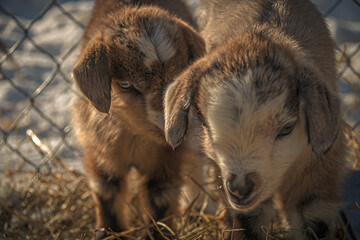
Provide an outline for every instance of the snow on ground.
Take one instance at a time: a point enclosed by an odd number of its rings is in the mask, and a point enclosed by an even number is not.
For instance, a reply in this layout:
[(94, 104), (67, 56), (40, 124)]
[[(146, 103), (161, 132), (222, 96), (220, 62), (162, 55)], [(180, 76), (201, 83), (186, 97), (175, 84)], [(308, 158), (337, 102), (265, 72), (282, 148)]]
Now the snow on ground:
[[(49, 0), (6, 0), (0, 2), (0, 39), (7, 49), (15, 50), (10, 58), (5, 57), (4, 49), (0, 53), (0, 172), (7, 166), (12, 168), (21, 166), (22, 158), (30, 159), (34, 166), (29, 163), (24, 164), (24, 169), (34, 170), (44, 159), (43, 155), (37, 151), (32, 142), (26, 138), (26, 129), (32, 129), (46, 145), (62, 159), (77, 169), (82, 169), (82, 164), (79, 157), (76, 141), (72, 133), (68, 133), (70, 124), (70, 108), (72, 100), (75, 94), (72, 88), (70, 73), (78, 55), (78, 50), (71, 51), (81, 39), (83, 28), (62, 12), (63, 9), (73, 16), (76, 20), (85, 25), (93, 5), (93, 1), (81, 0), (77, 1), (65, 0), (56, 1), (59, 5), (54, 4)], [(360, 7), (350, 0), (344, 0), (327, 17), (329, 27), (340, 48), (339, 59), (341, 55), (341, 51), (345, 48), (348, 55), (356, 51), (360, 45)], [(348, 118), (353, 122), (360, 119), (360, 102), (359, 97), (360, 75), (354, 71), (360, 72), (360, 50), (350, 58), (352, 69), (341, 63), (340, 70), (342, 80), (340, 88)], [(315, 1), (322, 13), (326, 13), (336, 1), (322, 0)], [(30, 26), (27, 32), (30, 39), (24, 37), (24, 31), (22, 27)], [(36, 95), (37, 88), (46, 85), (43, 91)], [(50, 8), (34, 22), (31, 22), (44, 10)], [(33, 107), (29, 106), (29, 98), (34, 96)], [(15, 17), (19, 22), (8, 16), (4, 9)], [(49, 162), (42, 170), (50, 171)], [(13, 122), (20, 117), (15, 127)], [(6, 142), (4, 138), (5, 132), (8, 133)], [(341, 58), (341, 62), (345, 62), (346, 58)], [(352, 112), (347, 111), (350, 105)], [(48, 118), (54, 123), (49, 123)], [(18, 154), (14, 150), (18, 148)], [(357, 87), (357, 92), (353, 89)]]

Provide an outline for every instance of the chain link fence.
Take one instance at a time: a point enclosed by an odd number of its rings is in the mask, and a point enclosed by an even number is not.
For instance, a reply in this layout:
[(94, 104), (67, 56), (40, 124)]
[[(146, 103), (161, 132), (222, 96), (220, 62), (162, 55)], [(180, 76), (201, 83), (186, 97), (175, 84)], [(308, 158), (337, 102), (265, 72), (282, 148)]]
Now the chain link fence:
[(84, 235), (91, 236), (94, 224), (93, 206), (85, 178), (81, 175), (82, 167), (81, 155), (70, 127), (71, 102), (76, 95), (72, 85), (71, 71), (78, 55), (77, 48), (93, 5), (93, 1), (20, 0), (12, 1), (0, 1), (0, 239), (74, 239)]
[[(71, 104), (73, 97), (77, 94), (72, 85), (71, 71), (78, 55), (78, 46), (86, 23), (90, 15), (93, 1), (83, 0), (79, 1), (61, 0), (20, 0), (16, 1), (2, 0), (0, 4), (0, 177), (2, 178), (9, 172), (51, 173), (56, 168), (64, 169), (75, 174), (82, 171), (81, 153), (72, 132), (70, 121)], [(317, 0), (316, 3), (328, 21), (330, 29), (338, 43), (339, 76), (341, 80), (339, 86), (344, 107), (344, 115), (352, 131), (349, 144), (353, 147), (353, 159), (359, 159), (360, 129), (360, 2), (356, 0), (346, 0), (326, 1)], [(30, 179), (26, 184), (36, 185), (39, 178)], [(354, 166), (359, 164), (355, 161)]]
[[(20, 169), (29, 167), (38, 172), (51, 170), (50, 158), (56, 156), (64, 162), (68, 162), (76, 168), (81, 169), (81, 164), (78, 160), (79, 152), (71, 132), (70, 117), (71, 102), (75, 92), (72, 87), (71, 69), (76, 59), (78, 45), (93, 3), (89, 1), (80, 1), (76, 2), (49, 0), (36, 1), (0, 2), (0, 89), (0, 171), (9, 168), (16, 168)], [(351, 37), (340, 36), (339, 55), (339, 76), (341, 80), (340, 89), (343, 99), (345, 116), (353, 130), (357, 133), (360, 123), (360, 23), (350, 19), (347, 24), (359, 24), (358, 28), (343, 30), (355, 32), (343, 34)], [(318, 1), (319, 7), (323, 9), (324, 15), (329, 18), (351, 0), (338, 0), (330, 5), (330, 1)], [(33, 134), (37, 135), (48, 148), (47, 153), (34, 142)], [(353, 0), (353, 5), (360, 17), (360, 3)], [(331, 28), (342, 23), (333, 19), (329, 22)]]
[[(86, 17), (91, 11), (92, 2), (32, 1), (21, 1), (17, 3), (0, 2), (1, 29), (0, 42), (1, 46), (0, 73), (1, 97), (0, 112), (0, 169), (11, 168), (23, 169), (28, 167), (38, 172), (51, 169), (49, 161), (55, 155), (65, 162), (79, 158), (79, 152), (70, 133), (70, 117), (71, 100), (75, 93), (72, 88), (72, 79), (70, 75), (72, 67), (76, 58), (76, 50), (85, 27)], [(30, 137), (30, 130), (37, 135), (48, 148), (49, 152), (45, 152), (34, 143), (34, 139)]]

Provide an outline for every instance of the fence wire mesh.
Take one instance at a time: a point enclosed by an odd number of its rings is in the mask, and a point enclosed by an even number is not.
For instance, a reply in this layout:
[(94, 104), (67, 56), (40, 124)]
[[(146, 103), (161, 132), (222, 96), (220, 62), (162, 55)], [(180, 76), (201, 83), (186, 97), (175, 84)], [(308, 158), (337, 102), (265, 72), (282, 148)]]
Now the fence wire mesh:
[[(41, 173), (50, 173), (59, 166), (75, 174), (82, 171), (81, 155), (72, 131), (70, 121), (71, 102), (76, 93), (73, 88), (72, 83), (71, 70), (76, 60), (78, 53), (77, 49), (94, 1), (83, 0), (79, 1), (61, 0), (27, 0), (9, 1), (0, 1), (0, 177), (11, 171)], [(325, 1), (315, 1), (326, 18), (338, 45), (339, 74), (340, 82), (339, 86), (344, 108), (344, 116), (353, 132), (350, 142), (352, 146), (354, 159), (359, 159), (360, 127), (360, 2), (356, 0), (347, 0)], [(33, 178), (27, 183), (33, 186), (37, 184), (38, 178)], [(354, 166), (359, 163), (355, 161)]]
[[(1, 136), (0, 145), (1, 169), (8, 167), (24, 168), (29, 167), (38, 172), (44, 169), (50, 170), (49, 159), (56, 155), (65, 160), (78, 158), (79, 151), (70, 136), (69, 118), (72, 97), (75, 93), (72, 89), (71, 68), (74, 62), (75, 54), (84, 26), (84, 19), (77, 19), (81, 9), (90, 10), (92, 3), (88, 2), (75, 3), (56, 1), (38, 1), (34, 4), (23, 1), (24, 5), (19, 4), (10, 4), (10, 9), (6, 8), (7, 3), (0, 3), (1, 21), (1, 35), (0, 39), (1, 49), (0, 69), (1, 81), (0, 132)], [(29, 135), (31, 128), (49, 147), (49, 152), (44, 152), (39, 148), (34, 146), (34, 141)], [(25, 17), (22, 11), (29, 11)], [(23, 8), (19, 12), (16, 7)], [(43, 9), (29, 9), (35, 7)], [(76, 7), (81, 4), (85, 6)]]
[[(11, 4), (7, 2), (0, 3), (1, 34), (0, 39), (0, 81), (1, 86), (0, 97), (0, 167), (2, 171), (5, 167), (18, 168), (29, 167), (38, 172), (44, 169), (49, 170), (49, 161), (52, 156), (57, 156), (64, 161), (71, 161), (74, 166), (81, 168), (81, 164), (76, 164), (73, 160), (79, 158), (79, 151), (71, 134), (70, 116), (71, 100), (75, 93), (72, 87), (71, 69), (76, 58), (76, 52), (79, 42), (93, 3), (89, 1), (70, 2), (70, 1), (43, 0), (30, 3), (20, 1), (16, 4)], [(358, 27), (355, 32), (349, 33), (350, 39), (342, 36), (338, 47), (339, 63), (340, 90), (343, 98), (345, 117), (356, 134), (359, 127), (360, 112), (359, 108), (360, 96), (360, 32)], [(323, 8), (324, 16), (331, 18), (332, 14), (342, 7), (346, 0), (338, 0), (331, 4), (327, 1), (327, 9), (323, 2), (319, 1), (319, 7)], [(28, 130), (32, 130), (49, 148), (49, 152), (45, 152), (36, 146)], [(360, 3), (353, 0), (354, 5), (360, 14)], [(341, 24), (341, 21), (331, 20), (330, 26)], [(349, 20), (350, 24), (360, 24), (355, 20)]]

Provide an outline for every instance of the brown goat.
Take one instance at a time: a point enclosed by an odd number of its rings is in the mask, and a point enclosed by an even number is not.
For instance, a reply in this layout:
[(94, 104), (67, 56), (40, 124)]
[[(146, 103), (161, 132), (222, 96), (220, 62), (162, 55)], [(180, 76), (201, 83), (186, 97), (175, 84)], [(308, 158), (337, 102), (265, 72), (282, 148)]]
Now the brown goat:
[[(128, 209), (129, 194), (127, 178), (129, 170), (134, 166), (144, 177), (143, 187), (140, 191), (144, 198), (144, 207), (149, 208), (152, 215), (156, 220), (179, 212), (180, 190), (184, 183), (184, 173), (197, 167), (199, 155), (185, 147), (181, 147), (175, 151), (166, 143), (163, 131), (163, 93), (165, 88), (181, 71), (205, 52), (205, 45), (202, 39), (188, 24), (158, 7), (138, 5), (138, 1), (118, 1), (112, 0), (102, 1), (98, 0), (95, 5), (92, 17), (86, 29), (82, 44), (82, 53), (73, 71), (77, 85), (84, 96), (76, 100), (73, 108), (73, 124), (84, 151), (85, 167), (96, 206), (97, 227), (109, 227), (114, 231), (123, 231), (129, 228)], [(98, 232), (97, 239), (105, 236), (105, 232)], [(171, 219), (168, 223), (172, 227)]]
[[(240, 228), (246, 229), (237, 233), (240, 239), (265, 239), (273, 222), (280, 221), (282, 231), (287, 231), (287, 239), (335, 239), (336, 217), (341, 202), (340, 185), (346, 166), (346, 146), (344, 134), (345, 126), (338, 97), (334, 45), (323, 18), (314, 5), (308, 0), (299, 1), (295, 0), (207, 0), (201, 2), (198, 11), (198, 24), (207, 46), (208, 54), (193, 64), (169, 86), (165, 95), (165, 130), (167, 141), (174, 147), (181, 143), (187, 131), (190, 121), (197, 122), (202, 128), (202, 138), (204, 150), (208, 156), (216, 161), (221, 169), (227, 199), (236, 216)], [(194, 118), (190, 117), (189, 113), (194, 113)]]

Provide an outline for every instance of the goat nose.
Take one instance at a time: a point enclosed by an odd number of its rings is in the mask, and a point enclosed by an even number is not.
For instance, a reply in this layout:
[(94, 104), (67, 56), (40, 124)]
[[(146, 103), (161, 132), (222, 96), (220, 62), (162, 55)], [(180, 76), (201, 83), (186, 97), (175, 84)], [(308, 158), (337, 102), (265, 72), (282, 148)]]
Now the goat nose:
[(251, 193), (252, 192), (254, 187), (254, 183), (247, 175), (243, 184), (241, 183), (241, 179), (238, 178), (240, 177), (232, 173), (228, 173), (226, 179), (226, 185), (227, 189), (232, 196), (235, 197), (240, 200), (247, 198)]

